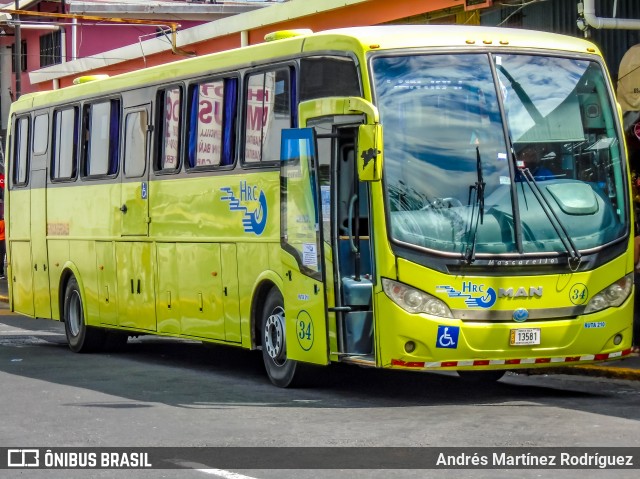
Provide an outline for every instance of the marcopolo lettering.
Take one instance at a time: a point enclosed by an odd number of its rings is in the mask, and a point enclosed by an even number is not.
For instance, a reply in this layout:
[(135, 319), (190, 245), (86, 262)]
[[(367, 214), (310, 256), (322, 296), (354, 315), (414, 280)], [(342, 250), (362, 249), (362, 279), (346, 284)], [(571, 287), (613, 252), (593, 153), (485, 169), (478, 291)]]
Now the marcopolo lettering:
[(527, 259), (505, 260), (488, 260), (486, 264), (488, 266), (529, 266), (552, 265), (558, 265), (559, 263), (558, 258), (542, 258), (540, 259)]

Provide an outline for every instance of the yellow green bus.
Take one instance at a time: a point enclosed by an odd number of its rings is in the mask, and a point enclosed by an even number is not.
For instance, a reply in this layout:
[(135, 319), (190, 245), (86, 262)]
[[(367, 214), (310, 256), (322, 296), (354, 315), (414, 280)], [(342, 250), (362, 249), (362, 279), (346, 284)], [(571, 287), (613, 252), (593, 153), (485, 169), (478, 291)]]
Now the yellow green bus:
[(633, 296), (633, 242), (629, 176), (620, 116), (603, 58), (595, 45), (581, 39), (525, 30), (431, 25), (363, 27), (321, 32), (279, 32), (264, 43), (104, 78), (83, 78), (68, 88), (25, 95), (12, 105), (7, 149), (8, 177), (6, 204), (11, 309), (25, 315), (63, 320), (70, 350), (83, 353), (120, 345), (133, 335), (157, 334), (261, 350), (269, 379), (282, 388), (314, 374), (308, 366), (342, 362), (371, 367), (423, 371), (454, 371), (473, 380), (498, 379), (507, 370), (580, 364), (626, 357), (632, 348)]

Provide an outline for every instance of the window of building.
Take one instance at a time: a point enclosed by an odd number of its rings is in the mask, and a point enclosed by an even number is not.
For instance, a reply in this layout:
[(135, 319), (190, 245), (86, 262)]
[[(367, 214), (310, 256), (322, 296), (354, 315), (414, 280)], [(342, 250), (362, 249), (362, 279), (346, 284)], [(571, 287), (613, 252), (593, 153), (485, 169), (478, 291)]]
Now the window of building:
[(190, 97), (188, 151), (188, 167), (193, 168), (205, 168), (230, 166), (234, 164), (237, 114), (237, 86), (238, 82), (236, 78), (213, 80), (195, 85), (189, 90)]
[(29, 117), (21, 117), (16, 120), (15, 126), (13, 148), (12, 183), (16, 186), (22, 186), (27, 184), (28, 178), (29, 152), (30, 126), (30, 121)]
[[(27, 71), (27, 42), (23, 40), (21, 43), (21, 71), (23, 72)], [(16, 57), (15, 49), (15, 45), (12, 43), (11, 48), (12, 61), (11, 63), (12, 73), (15, 73)]]
[(84, 156), (83, 175), (90, 176), (116, 175), (118, 163), (120, 120), (120, 100), (115, 99), (107, 101), (84, 106), (83, 146)]
[(160, 91), (158, 95), (158, 101), (159, 129), (157, 139), (158, 155), (157, 170), (164, 172), (168, 172), (177, 171), (180, 165), (180, 149), (182, 130), (182, 88), (177, 86)]
[(291, 72), (289, 68), (282, 68), (277, 70), (257, 73), (250, 75), (246, 84), (246, 104), (244, 161), (248, 164), (263, 162), (275, 162), (279, 160), (280, 140), (280, 134), (283, 129), (293, 127), (291, 108), (292, 101)]
[(141, 177), (145, 173), (147, 145), (146, 143), (148, 124), (147, 110), (139, 110), (127, 114), (125, 120), (124, 155), (124, 173), (126, 177), (131, 178)]
[(70, 180), (76, 178), (77, 166), (78, 138), (78, 109), (75, 107), (55, 111), (53, 121), (53, 162), (51, 170), (52, 180)]
[(56, 64), (60, 64), (62, 62), (61, 49), (61, 32), (59, 30), (40, 36), (40, 68)]

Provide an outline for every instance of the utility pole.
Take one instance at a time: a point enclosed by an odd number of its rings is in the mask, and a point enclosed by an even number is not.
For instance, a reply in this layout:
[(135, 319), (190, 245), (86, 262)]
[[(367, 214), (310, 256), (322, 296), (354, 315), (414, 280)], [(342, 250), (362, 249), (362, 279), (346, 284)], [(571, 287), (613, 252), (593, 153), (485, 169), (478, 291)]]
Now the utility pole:
[[(22, 60), (21, 35), (19, 14), (14, 15), (15, 25), (15, 30), (14, 39), (15, 43), (14, 47), (15, 57), (15, 95), (14, 100), (16, 100), (20, 97), (21, 93), (21, 84), (22, 68), (21, 70)], [(15, 9), (19, 11), (19, 0), (15, 0)]]

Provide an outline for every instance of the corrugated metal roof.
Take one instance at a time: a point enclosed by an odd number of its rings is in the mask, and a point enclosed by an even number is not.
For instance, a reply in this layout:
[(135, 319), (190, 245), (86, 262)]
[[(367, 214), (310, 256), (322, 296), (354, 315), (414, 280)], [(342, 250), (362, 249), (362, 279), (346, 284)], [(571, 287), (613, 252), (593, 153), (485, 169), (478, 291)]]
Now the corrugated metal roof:
[[(184, 0), (150, 0), (146, 1), (136, 0), (65, 0), (68, 8), (67, 13), (109, 17), (148, 19), (156, 19), (160, 17), (169, 20), (179, 21), (183, 20), (202, 21), (211, 21), (229, 16), (247, 12), (281, 2), (277, 0), (208, 0), (204, 1)], [(35, 8), (37, 4), (46, 0), (21, 0), (19, 6), (21, 10), (29, 10)], [(14, 10), (15, 2), (0, 4), (0, 8)]]
[(67, 0), (68, 12), (74, 14), (94, 15), (107, 17), (114, 16), (125, 18), (152, 19), (163, 18), (173, 20), (211, 21), (229, 16), (247, 12), (267, 6), (274, 2), (260, 1), (247, 2), (249, 1), (218, 0), (214, 3), (208, 2), (204, 3), (181, 0), (154, 0), (150, 1), (130, 0)]

